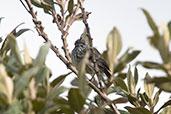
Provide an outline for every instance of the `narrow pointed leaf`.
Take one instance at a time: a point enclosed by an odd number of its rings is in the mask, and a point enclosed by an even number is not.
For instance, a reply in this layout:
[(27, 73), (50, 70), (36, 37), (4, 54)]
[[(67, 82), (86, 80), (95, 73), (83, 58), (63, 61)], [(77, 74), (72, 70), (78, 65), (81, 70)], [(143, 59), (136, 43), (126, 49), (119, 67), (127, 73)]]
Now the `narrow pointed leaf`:
[(150, 111), (145, 108), (141, 107), (137, 108), (133, 108), (128, 106), (124, 108), (126, 108), (131, 114), (152, 114)]
[(83, 107), (83, 106), (85, 102), (85, 100), (80, 93), (79, 89), (75, 88), (71, 88), (69, 91), (68, 96), (68, 100), (71, 107), (73, 109), (78, 113), (80, 112)]
[(62, 83), (65, 79), (67, 76), (71, 74), (71, 72), (68, 73), (63, 75), (61, 75), (59, 76), (50, 83), (50, 84), (53, 88), (54, 86), (62, 84)]
[(109, 34), (107, 38), (107, 52), (108, 60), (110, 68), (111, 69), (113, 70), (114, 66), (115, 65), (117, 61), (116, 62), (116, 57), (120, 52), (122, 47), (122, 43), (121, 36), (117, 28), (113, 28), (111, 32)]
[[(154, 89), (154, 84), (147, 84), (144, 80), (144, 89), (149, 99), (153, 100), (152, 97)], [(149, 74), (147, 73), (145, 77), (145, 79), (150, 79), (151, 78)]]
[(159, 34), (159, 32), (157, 26), (152, 18), (148, 12), (144, 9), (142, 9), (142, 10), (146, 17), (149, 25), (153, 31), (157, 34)]
[(124, 80), (120, 78), (116, 78), (114, 81), (115, 85), (120, 87), (127, 92), (128, 92), (128, 89), (124, 81), (122, 81)]
[(134, 79), (132, 75), (131, 68), (131, 67), (130, 65), (127, 73), (127, 77), (128, 89), (130, 93), (135, 94), (135, 87), (136, 87)]
[(7, 99), (7, 103), (11, 104), (12, 102), (13, 97), (13, 93), (14, 87), (12, 79), (8, 76), (6, 70), (5, 71), (5, 66), (1, 64), (0, 65), (0, 95), (2, 93), (7, 97), (6, 101)]
[(137, 85), (138, 79), (138, 70), (135, 66), (134, 73), (134, 75), (135, 85)]
[(17, 43), (15, 39), (15, 36), (11, 35), (13, 36), (9, 36), (12, 38), (9, 38), (9, 44), (11, 49), (11, 53), (14, 54), (15, 57), (17, 61), (20, 65), (23, 65), (23, 63), (20, 53)]
[(66, 88), (62, 86), (61, 87), (55, 86), (48, 94), (46, 98), (46, 102), (47, 101), (54, 99), (55, 97), (59, 97), (59, 95), (66, 91)]
[(29, 80), (30, 82), (31, 77), (38, 73), (39, 69), (38, 67), (34, 67), (22, 73), (21, 77), (19, 77), (16, 81), (14, 86), (15, 88), (14, 92), (14, 96), (18, 96), (22, 91), (23, 93), (23, 91), (29, 84)]
[(85, 95), (84, 92), (85, 92), (86, 80), (85, 71), (86, 73), (85, 69), (86, 71), (86, 66), (88, 62), (89, 53), (86, 53), (85, 57), (84, 58), (81, 62), (80, 66), (78, 70), (79, 71), (78, 74), (78, 84), (80, 91), (83, 96)]
[(69, 15), (71, 15), (73, 11), (74, 5), (74, 0), (69, 0), (68, 5), (68, 9)]
[(34, 62), (32, 63), (35, 65), (40, 65), (40, 66), (44, 64), (45, 62), (46, 57), (48, 53), (50, 47), (50, 43), (49, 42), (47, 43), (41, 47), (37, 56)]

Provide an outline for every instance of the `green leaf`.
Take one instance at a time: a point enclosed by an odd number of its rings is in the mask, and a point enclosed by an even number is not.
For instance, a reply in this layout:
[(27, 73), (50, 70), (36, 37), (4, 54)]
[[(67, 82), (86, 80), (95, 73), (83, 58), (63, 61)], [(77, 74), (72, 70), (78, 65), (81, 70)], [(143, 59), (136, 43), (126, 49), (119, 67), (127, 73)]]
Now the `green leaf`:
[(171, 87), (170, 89), (171, 83), (171, 78), (169, 77), (154, 77), (150, 79), (146, 79), (146, 82), (149, 83), (155, 83), (155, 87), (156, 86), (164, 91), (169, 92), (171, 92)]
[(135, 89), (136, 87), (134, 79), (132, 75), (131, 68), (130, 64), (129, 67), (127, 74), (127, 78), (128, 88), (129, 92), (133, 94), (134, 96), (135, 94)]
[(146, 17), (149, 25), (153, 31), (155, 33), (159, 35), (158, 27), (157, 26), (154, 21), (150, 15), (146, 10), (142, 8), (142, 10)]
[(121, 36), (117, 28), (113, 28), (111, 32), (109, 34), (107, 38), (107, 55), (110, 69), (112, 69), (113, 71), (114, 65), (115, 65), (117, 61), (116, 62), (116, 57), (120, 52), (122, 47), (122, 43)]
[(71, 107), (73, 109), (78, 113), (80, 112), (83, 107), (83, 106), (85, 102), (85, 100), (80, 93), (79, 89), (75, 88), (71, 88), (69, 91), (68, 96), (68, 100)]
[(171, 20), (168, 24), (168, 27), (170, 35), (170, 41), (171, 39)]
[(68, 72), (70, 73), (64, 74), (59, 76), (50, 83), (53, 88), (54, 86), (62, 84), (62, 83), (68, 75), (69, 75), (73, 72)]
[(12, 104), (8, 105), (7, 109), (6, 109), (4, 114), (22, 114), (25, 112), (22, 112), (22, 108), (23, 108), (19, 101), (17, 100), (15, 100)]
[(1, 25), (1, 20), (5, 18), (4, 17), (0, 17), (0, 23)]
[(0, 64), (0, 94), (4, 94), (5, 95), (7, 99), (4, 101), (8, 101), (6, 102), (10, 104), (11, 102), (12, 104), (13, 97), (13, 93), (14, 87), (12, 79), (8, 76), (6, 70), (5, 71), (5, 66), (2, 64)]
[[(165, 107), (160, 114), (170, 114), (171, 110), (171, 107)], [(156, 113), (155, 112), (155, 114), (156, 114)]]
[(0, 37), (0, 44), (3, 40), (2, 37)]
[(44, 108), (46, 104), (44, 99), (34, 99), (30, 102), (32, 102), (32, 107), (35, 112), (36, 113), (37, 113), (42, 109)]
[(49, 49), (51, 45), (48, 41), (45, 45), (41, 46), (41, 47), (37, 56), (34, 62), (32, 63), (35, 65), (37, 65), (42, 66), (45, 62), (46, 57), (48, 53)]
[(41, 8), (43, 7), (41, 3), (41, 2), (38, 1), (40, 0), (31, 0), (31, 3), (35, 6)]
[(160, 88), (155, 94), (154, 98), (153, 99), (153, 107), (155, 107), (159, 99), (159, 96), (162, 91)]
[(69, 15), (71, 15), (73, 11), (74, 5), (74, 0), (69, 0), (68, 5), (68, 9)]
[(143, 62), (138, 61), (137, 60), (136, 65), (139, 64), (146, 68), (151, 69), (161, 69), (159, 70), (163, 69), (163, 66), (159, 63), (147, 61)]
[(94, 108), (92, 110), (92, 114), (105, 114), (104, 111), (104, 109), (99, 107)]
[(131, 52), (128, 52), (132, 49), (130, 48), (128, 48), (126, 52), (119, 58), (119, 63), (115, 66), (114, 71), (114, 73), (122, 71), (126, 66), (127, 64), (133, 60), (139, 55), (140, 51), (139, 50), (135, 50)]
[(89, 52), (88, 54), (87, 52), (84, 58), (81, 62), (80, 67), (78, 69), (79, 73), (78, 71), (78, 84), (80, 91), (83, 96), (84, 97), (85, 97), (84, 94), (85, 96), (84, 91), (85, 93), (86, 79), (85, 73), (86, 71), (86, 66), (88, 63)]
[(14, 91), (14, 96), (18, 96), (22, 91), (23, 93), (23, 91), (29, 84), (29, 82), (31, 78), (32, 77), (36, 74), (38, 73), (39, 69), (39, 67), (34, 67), (26, 71), (21, 74), (21, 75), (22, 76), (17, 79), (16, 80), (14, 87), (15, 88)]
[(169, 30), (167, 26), (168, 25), (162, 24), (163, 25), (159, 26), (163, 31), (163, 34), (158, 41), (157, 49), (159, 50), (161, 57), (163, 61), (163, 62), (167, 64), (169, 61), (169, 43), (170, 37)]
[(15, 36), (11, 35), (13, 36), (8, 36), (12, 38), (9, 38), (9, 44), (11, 49), (11, 53), (14, 54), (14, 55), (16, 59), (18, 64), (19, 63), (21, 65), (23, 65), (23, 63), (20, 53), (17, 43), (15, 39), (16, 39)]
[(128, 98), (126, 97), (121, 97), (119, 98), (118, 98), (112, 101), (114, 104), (125, 103), (129, 102), (128, 101)]
[(60, 94), (66, 91), (66, 88), (62, 86), (61, 87), (55, 86), (48, 94), (46, 98), (46, 102), (47, 101), (54, 99), (55, 97), (59, 97)]
[(35, 76), (35, 79), (36, 85), (46, 79), (46, 78), (50, 73), (50, 71), (47, 67), (43, 66), (42, 65), (42, 69), (41, 67), (39, 71)]
[[(9, 43), (9, 39), (12, 39), (13, 38), (13, 39), (16, 39), (17, 38), (17, 36), (21, 35), (22, 33), (24, 33), (25, 31), (27, 31), (26, 29), (24, 32), (22, 29), (19, 33), (18, 32), (16, 32), (16, 29), (21, 25), (25, 23), (22, 23), (15, 27), (11, 32), (11, 33), (8, 34), (3, 43), (0, 51), (0, 59), (2, 59), (3, 60), (5, 57), (10, 48), (10, 43)], [(16, 35), (18, 35), (16, 36)]]
[(135, 85), (137, 85), (138, 79), (138, 70), (135, 66), (134, 73), (134, 75)]
[(135, 59), (139, 54), (141, 51), (137, 50), (135, 50), (130, 53), (128, 55), (125, 59), (124, 62), (128, 63)]
[(17, 37), (24, 33), (25, 32), (31, 30), (29, 29), (24, 28), (26, 29), (21, 29), (17, 32), (16, 32), (15, 36)]
[(124, 81), (122, 81), (124, 80), (120, 78), (116, 78), (114, 81), (115, 85), (121, 87), (127, 94), (128, 90), (128, 89)]
[[(144, 89), (149, 99), (153, 100), (152, 97), (154, 90), (154, 84), (147, 84), (146, 81), (144, 81)], [(150, 79), (151, 78), (149, 74), (147, 73), (146, 72), (145, 80), (147, 79)]]
[(150, 111), (145, 108), (142, 107), (134, 108), (128, 106), (124, 107), (132, 114), (152, 114)]
[(171, 100), (169, 100), (163, 104), (159, 109), (160, 110), (158, 110), (153, 114), (158, 114), (159, 111), (163, 108), (171, 105)]

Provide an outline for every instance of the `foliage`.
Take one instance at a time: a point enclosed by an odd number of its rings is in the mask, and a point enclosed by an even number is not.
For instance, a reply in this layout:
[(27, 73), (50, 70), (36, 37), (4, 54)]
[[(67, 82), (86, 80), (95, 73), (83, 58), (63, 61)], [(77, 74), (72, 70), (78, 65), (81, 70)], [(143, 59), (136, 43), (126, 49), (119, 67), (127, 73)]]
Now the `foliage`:
[[(78, 69), (78, 77), (74, 79), (71, 83), (73, 85), (70, 89), (62, 85), (66, 77), (72, 73), (70, 72), (59, 76), (51, 82), (48, 81), (51, 76), (51, 73), (45, 63), (49, 49), (54, 49), (51, 42), (47, 41), (40, 49), (36, 58), (32, 58), (29, 54), (26, 44), (25, 43), (23, 55), (20, 52), (17, 43), (17, 37), (30, 29), (25, 28), (17, 31), (17, 29), (21, 24), (14, 28), (12, 32), (7, 35), (0, 49), (0, 113), (5, 114), (26, 114), (24, 113), (33, 114), (37, 113), (40, 114), (72, 114), (76, 113), (83, 114), (113, 114), (113, 109), (110, 107), (113, 102), (116, 105), (120, 103), (125, 103), (129, 102), (132, 106), (125, 106), (125, 110), (120, 110), (120, 106), (118, 109), (120, 114), (156, 114), (160, 112), (163, 114), (169, 114), (170, 111), (171, 99), (161, 105), (160, 109), (154, 110), (154, 109), (159, 100), (159, 97), (162, 91), (165, 91), (171, 93), (171, 53), (169, 50), (169, 43), (171, 39), (171, 21), (167, 25), (157, 26), (148, 12), (144, 9), (142, 9), (146, 17), (150, 27), (154, 34), (148, 38), (149, 42), (159, 53), (162, 59), (162, 63), (147, 61), (137, 61), (136, 65), (141, 65), (148, 69), (154, 69), (163, 71), (167, 76), (151, 77), (147, 72), (144, 79), (144, 92), (141, 92), (141, 88), (135, 88), (138, 84), (139, 75), (137, 67), (135, 66), (133, 74), (129, 63), (132, 61), (140, 54), (141, 50), (133, 50), (132, 48), (128, 48), (120, 57), (118, 55), (122, 49), (122, 39), (118, 29), (114, 27), (107, 37), (107, 42), (106, 46), (107, 48), (102, 54), (107, 63), (108, 63), (112, 73), (112, 77), (109, 81), (103, 74), (99, 74), (101, 80), (100, 81), (104, 87), (99, 89), (107, 96), (116, 94), (122, 96), (117, 99), (106, 101), (98, 94), (92, 99), (90, 99), (90, 94), (94, 88), (88, 85), (85, 69), (85, 65), (88, 61), (88, 55), (83, 59), (80, 69)], [(54, 0), (31, 0), (32, 5), (43, 9), (46, 14), (53, 15), (55, 4), (61, 8), (61, 15), (58, 14), (58, 20), (61, 28), (65, 28), (66, 23), (70, 24), (74, 22), (70, 19), (73, 19), (76, 21), (82, 19), (84, 20), (84, 16), (79, 13), (74, 18), (76, 6), (73, 0), (64, 1), (60, 0), (52, 1)], [(98, 81), (96, 80), (91, 80), (96, 87), (100, 87)], [(159, 33), (159, 28), (163, 29), (163, 34)], [(67, 3), (67, 13), (63, 13), (66, 6)], [(158, 87), (158, 91), (154, 92), (154, 87)], [(127, 72), (124, 70), (128, 68)], [(36, 24), (37, 29), (39, 29)], [(65, 37), (63, 39), (65, 42)]]

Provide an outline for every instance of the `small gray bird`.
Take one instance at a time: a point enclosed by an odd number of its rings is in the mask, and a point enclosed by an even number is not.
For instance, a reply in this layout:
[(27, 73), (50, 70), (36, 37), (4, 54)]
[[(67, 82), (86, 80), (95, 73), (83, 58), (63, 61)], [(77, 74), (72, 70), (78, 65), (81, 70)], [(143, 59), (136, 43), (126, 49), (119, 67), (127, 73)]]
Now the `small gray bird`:
[(71, 57), (73, 65), (78, 69), (80, 66), (81, 61), (83, 60), (87, 52), (89, 52), (88, 62), (86, 66), (86, 72), (90, 74), (95, 74), (95, 70), (93, 60), (93, 55), (94, 53), (94, 56), (96, 60), (95, 59), (97, 66), (97, 67), (96, 71), (98, 72), (105, 73), (105, 74), (109, 79), (111, 76), (110, 70), (108, 65), (103, 58), (99, 51), (95, 48), (93, 48), (93, 52), (94, 52), (93, 54), (91, 50), (90, 51), (90, 47), (88, 43), (84, 40), (82, 36), (80, 36), (82, 37), (75, 42), (75, 46), (73, 50), (72, 49)]

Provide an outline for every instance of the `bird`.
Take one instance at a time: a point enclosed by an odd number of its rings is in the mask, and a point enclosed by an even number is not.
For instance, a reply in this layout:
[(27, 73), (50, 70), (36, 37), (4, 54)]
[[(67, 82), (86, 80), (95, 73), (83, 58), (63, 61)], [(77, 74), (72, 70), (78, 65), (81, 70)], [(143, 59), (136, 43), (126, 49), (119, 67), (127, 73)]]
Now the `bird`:
[[(74, 44), (75, 46), (71, 53), (71, 57), (72, 63), (76, 68), (78, 70), (80, 66), (82, 60), (83, 60), (86, 55), (86, 53), (89, 53), (88, 62), (85, 69), (86, 73), (93, 75), (97, 73), (97, 72), (104, 73), (110, 80), (111, 76), (111, 72), (108, 65), (98, 50), (94, 47), (90, 47), (90, 46), (84, 39), (82, 34), (81, 37), (77, 40), (76, 40)], [(95, 58), (96, 66), (97, 66), (95, 70), (94, 60)]]

